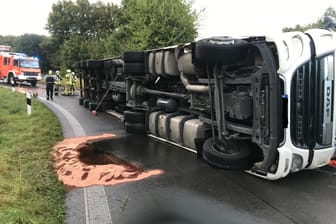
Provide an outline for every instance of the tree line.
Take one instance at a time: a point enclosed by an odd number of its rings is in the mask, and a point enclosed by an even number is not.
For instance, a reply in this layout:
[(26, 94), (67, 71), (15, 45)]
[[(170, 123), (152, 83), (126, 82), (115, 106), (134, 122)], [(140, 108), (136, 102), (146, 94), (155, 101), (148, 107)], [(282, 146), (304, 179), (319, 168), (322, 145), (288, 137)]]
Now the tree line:
[(88, 59), (107, 58), (119, 56), (123, 52), (129, 50), (138, 50), (155, 48), (189, 42), (195, 39), (197, 35), (198, 20), (199, 12), (192, 9), (192, 2), (189, 0), (122, 0), (120, 5), (116, 5), (112, 3), (104, 3), (100, 1), (91, 4), (88, 0), (63, 0), (53, 4), (47, 20), (46, 28), (51, 36), (32, 34), (26, 34), (19, 36), (0, 36), (0, 44), (3, 44), (12, 46), (12, 51), (23, 52), (29, 55), (40, 57), (40, 66), (44, 72), (50, 69), (56, 70), (74, 69), (77, 62), (83, 59)]
[(322, 17), (318, 18), (315, 22), (308, 24), (302, 25), (298, 24), (294, 27), (287, 27), (283, 28), (284, 33), (285, 32), (294, 31), (304, 31), (313, 28), (320, 28), (324, 27), (324, 17), (327, 16), (331, 16), (336, 18), (336, 12), (334, 8), (332, 7), (328, 7), (324, 13)]

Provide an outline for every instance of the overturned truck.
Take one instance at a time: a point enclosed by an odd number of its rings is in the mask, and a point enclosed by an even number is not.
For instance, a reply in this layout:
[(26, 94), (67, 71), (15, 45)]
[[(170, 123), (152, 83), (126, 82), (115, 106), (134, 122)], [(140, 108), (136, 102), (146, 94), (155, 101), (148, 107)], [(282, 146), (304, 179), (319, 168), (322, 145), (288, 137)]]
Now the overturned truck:
[(97, 60), (86, 60), (79, 63), (80, 74), (84, 84), (80, 103), (91, 110), (112, 110), (123, 115), (126, 132), (133, 134), (146, 134), (196, 152), (198, 156), (214, 166), (227, 169), (241, 169), (263, 178), (273, 180), (287, 176), (291, 172), (296, 172), (303, 169), (312, 169), (327, 165), (334, 152), (335, 108), (335, 60), (336, 38), (333, 32), (321, 29), (313, 29), (305, 32), (290, 32), (275, 36), (253, 36), (242, 38), (218, 37), (202, 39), (192, 43), (150, 50), (125, 52), (121, 57)]

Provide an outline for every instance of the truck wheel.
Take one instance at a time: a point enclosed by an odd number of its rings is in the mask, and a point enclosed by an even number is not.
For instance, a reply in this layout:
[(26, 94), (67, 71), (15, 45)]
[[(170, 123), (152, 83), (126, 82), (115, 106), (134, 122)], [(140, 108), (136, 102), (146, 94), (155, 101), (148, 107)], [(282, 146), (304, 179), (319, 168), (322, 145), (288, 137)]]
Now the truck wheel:
[(13, 86), (16, 85), (16, 81), (13, 74), (10, 74), (8, 78), (8, 84)]
[(144, 75), (145, 71), (144, 68), (144, 63), (125, 63), (123, 69), (124, 73), (127, 74), (131, 74), (133, 76), (140, 76)]
[(217, 148), (215, 144), (215, 139), (212, 137), (206, 140), (203, 145), (203, 149), (202, 154), (203, 158), (210, 164), (216, 167), (232, 170), (241, 170), (250, 168), (253, 164), (254, 158), (252, 151), (253, 151), (253, 146), (249, 143), (245, 141), (231, 140), (226, 142), (225, 148), (226, 152), (220, 151)]
[(214, 37), (212, 38), (202, 39), (196, 42), (195, 49), (195, 56), (196, 60), (207, 63), (219, 63), (230, 64), (238, 60), (240, 60), (246, 57), (249, 44), (247, 40), (236, 39), (228, 37)]
[(83, 105), (84, 101), (85, 98), (81, 97), (79, 99), (79, 105)]
[(92, 99), (84, 99), (83, 102), (85, 108), (89, 108), (89, 103), (93, 101)]
[(144, 51), (126, 51), (128, 52), (124, 52), (123, 57), (124, 62), (127, 63), (144, 63)]
[(126, 132), (131, 134), (135, 134), (142, 135), (146, 133), (145, 128), (145, 124), (143, 123), (136, 123), (126, 122), (125, 125)]
[(96, 111), (100, 111), (98, 112), (102, 111), (100, 109), (102, 108), (98, 107), (97, 109), (98, 102), (97, 101), (93, 101), (89, 103), (89, 108), (87, 108), (91, 111), (95, 110)]
[(31, 85), (32, 87), (36, 87), (37, 82), (35, 81), (31, 81)]
[(136, 123), (145, 123), (145, 113), (143, 112), (127, 110), (125, 111), (124, 112), (124, 120), (125, 122)]

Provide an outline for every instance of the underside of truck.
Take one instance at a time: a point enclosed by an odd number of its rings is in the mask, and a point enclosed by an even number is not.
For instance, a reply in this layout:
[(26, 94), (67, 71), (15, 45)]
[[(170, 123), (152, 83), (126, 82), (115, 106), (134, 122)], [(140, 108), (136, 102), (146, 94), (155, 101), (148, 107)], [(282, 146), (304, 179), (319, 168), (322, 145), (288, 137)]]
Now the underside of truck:
[(286, 123), (285, 103), (287, 98), (282, 96), (284, 89), (282, 81), (277, 73), (278, 65), (275, 46), (266, 42), (264, 37), (238, 39), (227, 37), (217, 37), (197, 41), (189, 44), (145, 51), (133, 51), (125, 52), (122, 57), (100, 60), (87, 60), (79, 63), (84, 83), (84, 91), (80, 103), (93, 110), (97, 106), (102, 110), (112, 110), (123, 114), (126, 131), (132, 134), (148, 134), (153, 137), (164, 140), (188, 149), (194, 150), (198, 156), (213, 166), (228, 169), (248, 169), (259, 174), (264, 174), (275, 171), (273, 166), (277, 161), (277, 149), (283, 138), (283, 130)]

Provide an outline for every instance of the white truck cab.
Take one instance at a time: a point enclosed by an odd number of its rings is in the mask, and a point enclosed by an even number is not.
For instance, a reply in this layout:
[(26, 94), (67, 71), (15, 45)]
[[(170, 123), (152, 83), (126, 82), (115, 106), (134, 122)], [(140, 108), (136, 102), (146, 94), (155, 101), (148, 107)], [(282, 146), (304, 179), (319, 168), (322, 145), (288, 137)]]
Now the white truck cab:
[(335, 73), (336, 69), (335, 62), (336, 38), (334, 33), (323, 29), (313, 29), (305, 32), (306, 33), (296, 32), (285, 33), (279, 38), (266, 37), (267, 41), (274, 42), (277, 47), (279, 62), (278, 74), (284, 84), (284, 90), (283, 97), (287, 99), (288, 105), (287, 113), (288, 119), (287, 127), (284, 131), (284, 138), (277, 149), (278, 155), (275, 172), (267, 172), (265, 176), (251, 170), (247, 172), (269, 179), (278, 179), (287, 175), (291, 172), (296, 172), (303, 169), (312, 169), (327, 165), (334, 152), (334, 138), (335, 122), (333, 122), (335, 115), (334, 105), (335, 99)]

